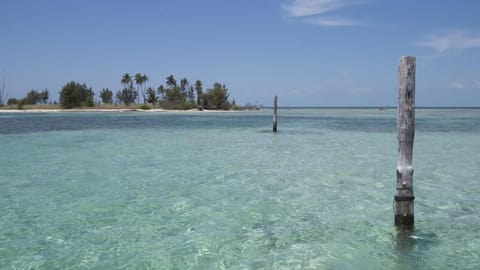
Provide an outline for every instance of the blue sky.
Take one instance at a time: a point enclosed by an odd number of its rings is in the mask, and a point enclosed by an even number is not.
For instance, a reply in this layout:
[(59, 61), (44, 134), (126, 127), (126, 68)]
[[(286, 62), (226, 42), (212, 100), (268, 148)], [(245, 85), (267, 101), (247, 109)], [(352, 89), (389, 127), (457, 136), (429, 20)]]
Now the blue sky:
[(403, 55), (417, 56), (416, 106), (480, 106), (480, 0), (402, 0), (197, 0), (119, 1), (81, 0), (2, 0), (0, 4), (0, 68), (9, 97), (21, 98), (31, 89), (42, 90), (46, 88), (57, 98), (62, 85), (72, 80), (88, 84), (97, 94), (103, 87), (118, 91), (123, 73), (145, 73), (150, 79), (147, 85), (154, 87), (164, 83), (167, 76), (172, 74), (177, 78), (186, 77), (192, 82), (200, 78), (207, 87), (218, 81), (226, 84), (232, 97), (239, 103), (257, 103), (271, 106), (273, 95), (278, 95), (280, 106), (395, 106), (397, 94), (397, 73), (399, 57)]

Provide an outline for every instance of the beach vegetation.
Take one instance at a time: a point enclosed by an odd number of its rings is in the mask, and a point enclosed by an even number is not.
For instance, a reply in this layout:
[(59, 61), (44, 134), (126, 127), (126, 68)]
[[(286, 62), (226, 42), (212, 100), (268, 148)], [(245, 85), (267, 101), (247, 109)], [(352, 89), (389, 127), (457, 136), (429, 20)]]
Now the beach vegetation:
[(156, 92), (155, 91), (152, 87), (148, 87), (146, 91), (147, 103), (154, 105), (156, 105), (158, 101), (158, 97)]
[(132, 78), (129, 73), (125, 73), (122, 77), (121, 82), (124, 88), (128, 88), (132, 83)]
[[(212, 110), (241, 110), (250, 108), (237, 105), (235, 101), (229, 102), (230, 95), (225, 84), (216, 81), (211, 88), (204, 89), (204, 83), (200, 80), (195, 80), (193, 84), (185, 77), (178, 80), (172, 75), (167, 76), (164, 84), (159, 85), (157, 89), (146, 85), (149, 80), (146, 74), (136, 73), (133, 77), (128, 73), (124, 73), (120, 80), (122, 86), (121, 90), (114, 92), (108, 88), (103, 88), (99, 93), (100, 100), (94, 101), (94, 91), (84, 83), (83, 84), (73, 81), (64, 85), (59, 93), (60, 95), (60, 105), (56, 107), (56, 102), (50, 101), (50, 108), (46, 107), (49, 101), (50, 93), (46, 88), (44, 91), (30, 90), (23, 99), (10, 98), (7, 103), (12, 110), (14, 105), (27, 109), (49, 109), (62, 108), (66, 109), (84, 107), (95, 107), (103, 109), (113, 107), (119, 109), (118, 104), (134, 109), (138, 108), (143, 109), (158, 108), (180, 110), (185, 110), (196, 109), (201, 110), (205, 109)], [(143, 99), (143, 104), (148, 106), (140, 106), (140, 94)], [(130, 107), (133, 103), (136, 106)]]
[(129, 73), (126, 73), (122, 76), (121, 81), (122, 86), (123, 84), (123, 89), (117, 92), (116, 94), (116, 98), (117, 102), (122, 103), (126, 106), (130, 106), (129, 105), (134, 103), (137, 98), (139, 93), (137, 92), (133, 86), (133, 80)]
[(8, 95), (5, 89), (5, 81), (3, 75), (2, 76), (2, 85), (0, 89), (0, 107), (3, 107), (8, 98)]
[(185, 103), (184, 100), (180, 87), (176, 86), (174, 86), (174, 87), (166, 89), (165, 94), (165, 105), (170, 105), (168, 106), (176, 105), (180, 105), (183, 103)]
[(195, 100), (194, 88), (191, 84), (188, 88), (187, 96), (187, 100), (191, 103), (196, 103)]
[(125, 105), (125, 106), (129, 106), (131, 104), (135, 103), (135, 101), (137, 97), (137, 92), (130, 83), (130, 86), (121, 90), (116, 93), (116, 99), (118, 103), (121, 103)]
[(85, 107), (94, 107), (94, 93), (91, 88), (87, 87), (85, 83), (82, 84), (74, 81), (71, 81), (62, 87), (60, 94), (60, 103), (62, 107), (68, 109), (72, 108)]
[(24, 100), (22, 99), (9, 98), (7, 102), (7, 105), (11, 107), (12, 109), (15, 105), (17, 110), (22, 110), (24, 109)]
[(149, 110), (152, 108), (146, 104), (143, 104), (139, 106), (139, 109), (144, 110)]
[(45, 90), (41, 92), (34, 90), (29, 91), (25, 97), (23, 99), (23, 103), (26, 104), (32, 105), (41, 104), (47, 104), (48, 102), (49, 97), (49, 93), (47, 89), (45, 89)]
[(109, 89), (104, 87), (100, 93), (100, 98), (102, 99), (102, 103), (105, 104), (112, 104), (113, 102), (113, 92)]
[(180, 82), (180, 90), (182, 97), (182, 98), (186, 103), (188, 100), (188, 95), (187, 90), (189, 86), (189, 82), (188, 82), (187, 78), (182, 78)]
[(45, 90), (41, 92), (34, 90), (29, 91), (26, 96), (21, 99), (11, 98), (8, 99), (6, 104), (9, 105), (17, 105), (21, 103), (21, 104), (28, 105), (47, 104), (49, 99), (49, 92), (46, 88)]
[(137, 86), (137, 94), (138, 102), (136, 103), (140, 103), (140, 89), (143, 99), (144, 104), (146, 102), (145, 87), (146, 82), (150, 79), (144, 73), (143, 75), (140, 73), (136, 73), (134, 79)]
[(172, 88), (177, 87), (177, 83), (176, 80), (173, 75), (169, 75), (166, 79), (166, 83), (167, 87)]
[(201, 80), (196, 80), (194, 86), (195, 92), (196, 90), (197, 99), (196, 101), (198, 106), (202, 106), (203, 104), (203, 84)]
[(179, 85), (173, 75), (169, 75), (166, 79), (166, 88), (161, 84), (158, 88), (158, 92), (160, 96), (159, 103), (162, 107), (169, 109), (191, 109), (196, 108), (200, 109), (223, 110), (233, 109), (228, 99), (229, 97), (228, 90), (225, 84), (222, 84), (218, 82), (214, 83), (213, 87), (208, 89), (205, 93), (203, 90), (203, 84), (201, 80), (196, 80), (192, 86), (186, 78), (182, 78)]
[(5, 103), (10, 106), (12, 105), (16, 105), (18, 104), (20, 100), (19, 100), (15, 98), (9, 98), (7, 102)]
[(165, 97), (165, 89), (163, 85), (161, 85), (157, 88), (157, 92), (160, 96), (159, 95), (159, 100), (163, 100)]
[(221, 84), (217, 82), (213, 84), (213, 88), (209, 88), (203, 97), (205, 101), (204, 104), (206, 109), (221, 110), (225, 110), (230, 109), (231, 104), (230, 104), (228, 100), (229, 96), (228, 91), (225, 84)]

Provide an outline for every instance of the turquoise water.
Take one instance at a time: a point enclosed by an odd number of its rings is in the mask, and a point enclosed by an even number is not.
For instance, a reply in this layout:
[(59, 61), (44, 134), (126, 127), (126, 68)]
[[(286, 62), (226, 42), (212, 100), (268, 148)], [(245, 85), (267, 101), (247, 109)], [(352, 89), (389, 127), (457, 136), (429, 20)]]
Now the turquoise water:
[(480, 109), (418, 109), (414, 151), (415, 227), (413, 231), (397, 230), (393, 225), (393, 200), (397, 151), (395, 109), (279, 109), (279, 133), (271, 133), (271, 109), (258, 112), (224, 113), (92, 113), (0, 114), (0, 269), (480, 269)]

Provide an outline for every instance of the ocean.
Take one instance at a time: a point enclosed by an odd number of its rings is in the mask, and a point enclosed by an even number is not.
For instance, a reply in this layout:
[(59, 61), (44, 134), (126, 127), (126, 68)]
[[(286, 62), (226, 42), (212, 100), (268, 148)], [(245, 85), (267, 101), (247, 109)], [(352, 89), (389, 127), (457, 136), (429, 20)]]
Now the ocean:
[(0, 113), (0, 269), (480, 269), (480, 109), (417, 109), (414, 154), (415, 229), (409, 230), (397, 229), (393, 223), (393, 198), (396, 180), (397, 146), (395, 109), (353, 108), (280, 108), (278, 114), (278, 133), (272, 133), (272, 110), (235, 112)]

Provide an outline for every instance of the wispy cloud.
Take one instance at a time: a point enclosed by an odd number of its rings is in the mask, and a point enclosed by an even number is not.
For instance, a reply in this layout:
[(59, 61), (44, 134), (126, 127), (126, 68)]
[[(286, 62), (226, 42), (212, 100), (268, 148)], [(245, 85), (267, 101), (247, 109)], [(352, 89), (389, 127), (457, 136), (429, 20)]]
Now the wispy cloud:
[(450, 88), (458, 90), (474, 90), (480, 89), (480, 81), (467, 81), (463, 82), (457, 81), (453, 81), (449, 83)]
[(451, 88), (458, 89), (463, 89), (465, 88), (465, 84), (464, 84), (460, 82), (451, 82), (450, 85)]
[(339, 18), (314, 17), (310, 18), (307, 18), (303, 20), (305, 22), (314, 25), (330, 27), (341, 26), (366, 26), (367, 24), (363, 22), (349, 19)]
[(357, 94), (365, 94), (374, 93), (375, 91), (375, 89), (367, 87), (357, 87), (355, 88), (349, 88), (346, 90), (345, 91), (346, 93)]
[(294, 0), (292, 4), (284, 6), (284, 9), (288, 12), (290, 16), (297, 17), (302, 17), (322, 14), (328, 12), (352, 5), (351, 1), (345, 0)]
[(362, 2), (349, 0), (293, 0), (290, 4), (282, 6), (290, 17), (300, 18), (302, 22), (315, 25), (328, 27), (351, 26), (364, 26), (369, 24), (359, 21), (347, 18), (339, 17), (327, 17), (323, 15), (351, 6), (360, 4)]
[(428, 47), (433, 49), (440, 53), (450, 50), (461, 50), (473, 48), (480, 48), (480, 36), (471, 34), (466, 31), (458, 31), (452, 31), (446, 32), (439, 34), (433, 34), (429, 35), (422, 41), (416, 43), (416, 45), (424, 47)]

